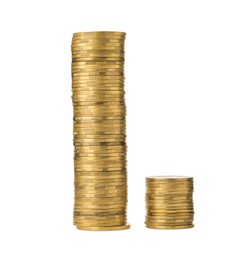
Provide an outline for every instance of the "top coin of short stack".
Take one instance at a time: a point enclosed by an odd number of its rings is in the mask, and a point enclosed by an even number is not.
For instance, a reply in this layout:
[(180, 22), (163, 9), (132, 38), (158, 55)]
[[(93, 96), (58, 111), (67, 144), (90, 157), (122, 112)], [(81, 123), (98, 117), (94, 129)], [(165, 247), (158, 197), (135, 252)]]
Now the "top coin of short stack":
[(125, 33), (119, 32), (86, 32), (84, 33), (74, 33), (72, 41), (72, 97), (74, 109), (74, 140), (75, 152), (74, 156), (75, 178), (75, 194), (74, 223), (79, 229), (88, 230), (120, 230), (129, 228), (126, 219), (127, 193), (126, 150), (126, 111), (124, 94), (124, 47)]

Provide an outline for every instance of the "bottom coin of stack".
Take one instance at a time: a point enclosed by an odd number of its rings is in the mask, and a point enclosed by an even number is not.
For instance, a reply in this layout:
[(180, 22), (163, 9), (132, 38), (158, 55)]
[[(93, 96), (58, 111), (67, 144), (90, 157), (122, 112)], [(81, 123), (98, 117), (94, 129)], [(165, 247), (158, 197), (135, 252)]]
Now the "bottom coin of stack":
[(193, 200), (193, 177), (171, 176), (157, 176), (155, 177), (146, 177), (146, 218), (145, 223), (147, 228), (162, 229), (173, 229), (192, 228), (193, 226), (194, 211)]

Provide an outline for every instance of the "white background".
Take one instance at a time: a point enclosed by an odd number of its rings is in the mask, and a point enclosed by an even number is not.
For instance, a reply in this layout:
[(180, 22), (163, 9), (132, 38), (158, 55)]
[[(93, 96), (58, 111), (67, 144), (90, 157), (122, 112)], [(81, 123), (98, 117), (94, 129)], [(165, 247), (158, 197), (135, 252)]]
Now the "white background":
[[(0, 217), (1, 259), (133, 259), (251, 259), (250, 249), (251, 215), (250, 211), (251, 137), (250, 113), (251, 109), (251, 33), (251, 1), (212, 0), (208, 1), (143, 1), (139, 0), (131, 1), (108, 0), (104, 1), (36, 1), (11, 1), (1, 1), (0, 12), (1, 39), (0, 44), (0, 114), (1, 122), (0, 149), (1, 153), (0, 172)], [(73, 200), (73, 161), (71, 83), (71, 38), (74, 31), (114, 30), (126, 32), (126, 94), (128, 113), (128, 149), (129, 202), (128, 219), (132, 226), (130, 230), (117, 232), (90, 232), (78, 231), (72, 224)], [(144, 207), (145, 175), (178, 174), (195, 176), (195, 228), (187, 230), (162, 231), (146, 229), (144, 225)]]

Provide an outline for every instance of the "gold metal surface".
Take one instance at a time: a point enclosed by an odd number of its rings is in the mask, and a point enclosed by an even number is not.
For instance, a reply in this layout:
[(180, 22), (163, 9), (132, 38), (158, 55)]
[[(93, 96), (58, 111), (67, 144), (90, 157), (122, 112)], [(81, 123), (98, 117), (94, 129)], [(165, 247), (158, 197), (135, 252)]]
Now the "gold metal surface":
[(146, 204), (146, 214), (145, 223), (147, 228), (160, 229), (171, 229), (192, 228), (193, 226), (194, 213), (193, 198), (193, 177), (173, 176), (158, 176), (154, 177), (146, 177), (146, 194), (145, 198)]
[(72, 53), (72, 86), (73, 120), (74, 168), (75, 172), (74, 181), (75, 188), (74, 219), (74, 225), (81, 230), (124, 230), (130, 227), (127, 223), (126, 213), (127, 203), (127, 167), (126, 154), (127, 150), (126, 143), (126, 113), (124, 83), (124, 49), (125, 33), (121, 32), (82, 32), (73, 34), (71, 49)]

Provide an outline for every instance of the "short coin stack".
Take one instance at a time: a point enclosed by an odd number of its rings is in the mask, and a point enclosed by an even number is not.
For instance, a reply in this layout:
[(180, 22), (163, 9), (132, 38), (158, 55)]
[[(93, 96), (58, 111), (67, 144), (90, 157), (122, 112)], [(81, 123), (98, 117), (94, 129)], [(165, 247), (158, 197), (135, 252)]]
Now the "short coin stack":
[(169, 176), (159, 176), (155, 177), (146, 177), (146, 218), (145, 223), (147, 228), (164, 229), (170, 229), (191, 228), (194, 226), (193, 223), (194, 212), (193, 201), (193, 177)]
[(125, 33), (119, 32), (84, 32), (82, 33), (74, 33), (72, 41), (72, 96), (74, 112), (74, 144), (75, 148), (74, 157), (75, 181), (75, 190), (74, 223), (78, 229), (87, 230), (121, 230), (129, 228), (126, 217), (127, 199), (126, 139), (126, 111), (124, 93), (124, 47)]

